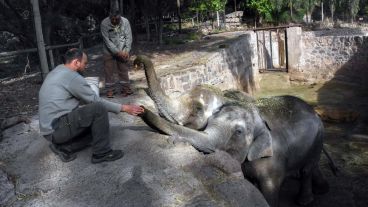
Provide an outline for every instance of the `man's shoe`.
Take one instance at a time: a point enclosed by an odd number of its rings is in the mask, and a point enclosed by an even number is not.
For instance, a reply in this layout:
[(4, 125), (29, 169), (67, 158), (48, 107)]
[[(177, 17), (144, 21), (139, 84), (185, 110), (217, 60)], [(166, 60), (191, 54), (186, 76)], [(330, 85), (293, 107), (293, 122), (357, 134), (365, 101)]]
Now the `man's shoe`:
[(130, 87), (128, 86), (123, 86), (121, 92), (123, 97), (126, 97), (133, 94), (134, 93)]
[(124, 153), (120, 150), (109, 150), (111, 151), (102, 154), (96, 155), (92, 155), (92, 157), (91, 162), (95, 164), (96, 163), (98, 163), (106, 161), (112, 161), (117, 160), (123, 157)]
[(75, 159), (76, 159), (77, 155), (74, 153), (68, 152), (62, 149), (56, 145), (54, 144), (52, 144), (49, 146), (52, 151), (57, 155), (58, 155), (60, 159), (64, 162), (69, 162)]

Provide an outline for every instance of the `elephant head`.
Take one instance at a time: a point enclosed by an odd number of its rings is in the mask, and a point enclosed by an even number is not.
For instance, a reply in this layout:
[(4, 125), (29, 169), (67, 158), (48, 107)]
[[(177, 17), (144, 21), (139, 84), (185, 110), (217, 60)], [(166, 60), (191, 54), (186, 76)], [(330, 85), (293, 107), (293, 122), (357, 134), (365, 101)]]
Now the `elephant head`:
[(155, 103), (161, 115), (170, 122), (188, 127), (194, 129), (202, 129), (206, 126), (208, 118), (225, 103), (225, 99), (221, 91), (210, 86), (198, 86), (189, 92), (182, 95), (180, 97), (174, 98), (169, 97), (163, 90), (158, 79), (151, 60), (147, 57), (142, 55), (137, 57), (134, 61), (134, 64), (143, 68), (144, 69), (148, 85), (149, 95)]
[(142, 117), (147, 124), (165, 134), (175, 137), (181, 141), (189, 142), (197, 149), (204, 152), (210, 153), (218, 149), (228, 152), (235, 159), (242, 163), (247, 159), (250, 161), (264, 157), (272, 156), (273, 152), (272, 147), (272, 138), (270, 132), (265, 123), (260, 116), (257, 108), (251, 103), (229, 103), (222, 106), (209, 118), (206, 126), (203, 131), (200, 131), (168, 122), (150, 111), (146, 109)]

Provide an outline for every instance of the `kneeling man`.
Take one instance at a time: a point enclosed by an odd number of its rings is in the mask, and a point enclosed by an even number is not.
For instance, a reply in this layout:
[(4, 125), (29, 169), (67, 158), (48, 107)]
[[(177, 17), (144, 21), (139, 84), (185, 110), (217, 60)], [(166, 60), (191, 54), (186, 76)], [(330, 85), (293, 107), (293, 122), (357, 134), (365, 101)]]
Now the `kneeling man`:
[(67, 51), (64, 57), (64, 64), (59, 65), (48, 74), (41, 87), (39, 94), (39, 121), (41, 134), (51, 142), (50, 149), (59, 156), (62, 161), (67, 162), (74, 160), (76, 156), (75, 152), (80, 150), (91, 144), (93, 154), (91, 159), (92, 163), (99, 163), (105, 161), (113, 161), (122, 158), (124, 153), (120, 150), (112, 150), (110, 145), (108, 112), (115, 112), (113, 113), (125, 112), (132, 115), (140, 115), (144, 110), (142, 107), (134, 105), (124, 105), (108, 101), (101, 98), (94, 92), (84, 78), (78, 73), (85, 70), (87, 63), (87, 55), (80, 49), (74, 48)]

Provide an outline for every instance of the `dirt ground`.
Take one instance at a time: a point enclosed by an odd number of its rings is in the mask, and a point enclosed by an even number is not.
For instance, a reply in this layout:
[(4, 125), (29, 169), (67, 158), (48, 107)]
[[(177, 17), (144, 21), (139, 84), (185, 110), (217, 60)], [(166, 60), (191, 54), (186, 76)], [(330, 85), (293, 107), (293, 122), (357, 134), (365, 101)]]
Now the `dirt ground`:
[[(368, 200), (366, 196), (368, 192), (368, 140), (363, 140), (351, 139), (351, 132), (357, 124), (357, 122), (347, 123), (330, 123), (326, 122), (326, 139), (325, 144), (327, 149), (335, 161), (340, 171), (337, 177), (333, 175), (328, 167), (325, 156), (322, 155), (321, 166), (324, 173), (330, 184), (330, 192), (325, 195), (317, 195), (315, 201), (309, 206), (321, 207), (338, 206), (361, 207), (368, 206)], [(36, 75), (28, 78), (20, 78), (0, 83), (0, 122), (6, 118), (17, 116), (21, 116), (30, 117), (37, 114), (38, 108), (38, 92), (42, 81), (40, 75)], [(172, 58), (185, 52), (195, 50), (199, 46), (194, 44), (159, 47), (152, 45), (142, 44), (136, 46), (134, 54), (145, 54), (153, 58), (155, 64), (159, 64), (162, 61)], [(102, 66), (103, 66), (101, 57), (100, 46), (96, 46), (88, 50), (90, 60), (86, 75), (103, 77)], [(281, 206), (296, 206), (293, 201), (297, 193), (297, 187), (298, 185), (294, 179), (288, 179), (284, 184), (281, 195)], [(140, 73), (132, 69), (131, 74)]]

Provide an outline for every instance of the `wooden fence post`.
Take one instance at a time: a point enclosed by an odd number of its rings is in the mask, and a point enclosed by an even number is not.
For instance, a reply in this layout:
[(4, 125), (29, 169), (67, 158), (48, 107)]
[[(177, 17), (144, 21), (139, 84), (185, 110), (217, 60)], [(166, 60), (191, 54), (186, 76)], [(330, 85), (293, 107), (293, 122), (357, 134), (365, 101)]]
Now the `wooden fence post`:
[(34, 18), (36, 35), (37, 41), (38, 50), (40, 62), (42, 74), (42, 79), (46, 78), (46, 77), (49, 72), (46, 53), (45, 49), (45, 45), (43, 37), (41, 19), (39, 7), (39, 3), (38, 0), (31, 0), (31, 3), (33, 7), (33, 14)]
[(55, 63), (52, 49), (49, 49), (49, 54), (50, 64), (52, 69), (55, 68)]
[(83, 49), (84, 48), (83, 41), (83, 37), (82, 35), (79, 39), (79, 45), (80, 49)]

